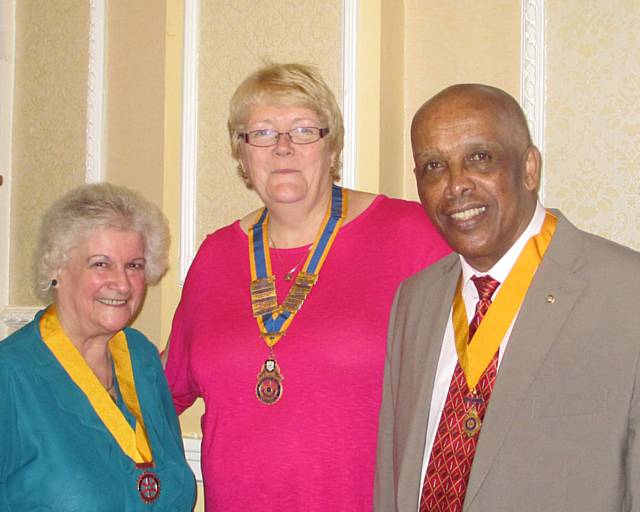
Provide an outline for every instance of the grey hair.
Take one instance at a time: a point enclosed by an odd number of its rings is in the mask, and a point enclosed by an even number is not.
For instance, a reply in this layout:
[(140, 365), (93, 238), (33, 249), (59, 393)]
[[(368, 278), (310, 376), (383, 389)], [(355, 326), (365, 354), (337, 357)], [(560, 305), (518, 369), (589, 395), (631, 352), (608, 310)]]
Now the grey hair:
[(51, 205), (43, 215), (33, 261), (34, 278), (33, 287), (35, 295), (46, 302), (52, 301), (53, 291), (50, 283), (57, 271), (66, 265), (68, 255), (72, 249), (90, 237), (95, 231), (106, 228), (137, 232), (141, 235), (144, 243), (145, 273), (146, 282), (151, 285), (156, 284), (168, 270), (168, 253), (170, 242), (170, 233), (167, 219), (159, 208), (136, 192), (127, 188), (106, 183), (97, 183), (80, 186), (70, 191)]

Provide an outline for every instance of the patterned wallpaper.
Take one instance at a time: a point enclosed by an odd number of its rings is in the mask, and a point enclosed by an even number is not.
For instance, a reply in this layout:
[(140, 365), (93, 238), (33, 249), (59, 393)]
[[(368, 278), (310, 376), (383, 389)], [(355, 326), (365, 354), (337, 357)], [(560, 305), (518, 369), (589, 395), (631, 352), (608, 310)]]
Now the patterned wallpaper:
[(546, 205), (560, 208), (572, 222), (585, 229), (640, 250), (640, 62), (638, 55), (640, 32), (637, 25), (640, 18), (640, 3), (635, 0), (588, 1), (578, 0), (564, 0), (560, 2), (546, 2), (546, 54), (547, 68), (545, 122), (544, 198)]
[(320, 3), (314, 0), (259, 2), (248, 0), (237, 0), (232, 3), (224, 2), (202, 2), (200, 15), (198, 164), (197, 183), (197, 220), (196, 241), (198, 245), (206, 234), (241, 217), (261, 205), (255, 193), (247, 190), (236, 174), (236, 162), (231, 159), (226, 126), (229, 100), (240, 81), (265, 62), (301, 62), (318, 67), (337, 97), (341, 96), (342, 37), (342, 0), (328, 0)]
[(42, 211), (67, 190), (84, 182), (88, 47), (89, 3), (81, 0), (57, 0), (46, 4), (33, 0), (17, 1), (16, 20), (16, 54), (13, 140), (11, 262), (10, 304), (15, 305), (32, 305), (37, 301), (30, 292), (32, 252)]

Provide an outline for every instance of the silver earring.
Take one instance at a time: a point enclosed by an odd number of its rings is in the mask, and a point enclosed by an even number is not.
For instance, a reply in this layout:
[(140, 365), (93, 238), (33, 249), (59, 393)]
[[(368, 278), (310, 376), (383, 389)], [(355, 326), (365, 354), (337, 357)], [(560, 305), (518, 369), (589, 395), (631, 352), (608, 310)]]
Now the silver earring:
[(237, 167), (237, 171), (240, 176), (244, 181), (248, 181), (248, 175), (246, 171), (244, 169), (241, 163), (238, 163)]
[(246, 170), (245, 170), (240, 162), (238, 162), (237, 169), (238, 174), (244, 182), (246, 187), (249, 189), (253, 189), (252, 184), (248, 174)]
[(58, 283), (59, 282), (55, 279), (51, 279), (45, 287), (40, 289), (44, 292), (48, 291), (49, 289), (53, 287), (53, 288), (57, 287)]

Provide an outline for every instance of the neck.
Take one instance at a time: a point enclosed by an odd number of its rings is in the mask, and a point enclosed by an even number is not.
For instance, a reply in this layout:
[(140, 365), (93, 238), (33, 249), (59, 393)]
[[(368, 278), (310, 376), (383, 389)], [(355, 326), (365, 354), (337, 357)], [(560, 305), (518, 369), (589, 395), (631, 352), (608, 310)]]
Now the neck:
[(108, 352), (108, 343), (115, 333), (98, 334), (94, 336), (88, 336), (83, 333), (83, 328), (80, 320), (73, 315), (67, 313), (67, 310), (58, 303), (56, 303), (56, 312), (61, 326), (65, 334), (71, 342), (78, 350), (84, 358), (86, 353), (104, 353)]
[(325, 216), (331, 197), (331, 190), (322, 200), (316, 201), (311, 207), (297, 203), (281, 204), (269, 208), (269, 235), (277, 248), (291, 248), (303, 246), (313, 243), (317, 235), (318, 230)]
[(85, 343), (79, 351), (86, 362), (103, 386), (108, 390), (113, 389), (113, 380), (112, 359), (107, 343), (92, 342), (90, 341)]
[(64, 313), (64, 309), (57, 305), (56, 306), (57, 315), (63, 330), (68, 338), (75, 347), (99, 380), (105, 388), (109, 389), (113, 386), (111, 357), (108, 344), (114, 334), (101, 335), (90, 337), (81, 336), (78, 332), (81, 329), (74, 328), (74, 322), (70, 322)]

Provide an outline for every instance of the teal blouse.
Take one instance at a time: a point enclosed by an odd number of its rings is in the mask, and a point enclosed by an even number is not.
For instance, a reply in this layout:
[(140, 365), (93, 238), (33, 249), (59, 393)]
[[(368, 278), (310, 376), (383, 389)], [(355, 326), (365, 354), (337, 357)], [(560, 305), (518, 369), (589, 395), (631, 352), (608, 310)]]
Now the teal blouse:
[[(129, 328), (125, 329), (131, 355), (135, 382), (154, 457), (154, 471), (161, 482), (160, 496), (151, 504), (144, 503), (138, 493), (137, 480), (142, 472), (123, 452), (94, 411), (85, 396), (70, 378), (42, 341), (39, 330), (40, 311), (33, 321), (0, 343), (0, 510), (27, 512), (81, 512), (192, 511), (195, 498), (195, 479), (185, 460), (178, 421), (156, 349), (140, 332)], [(132, 418), (121, 399), (118, 404), (130, 422)]]

